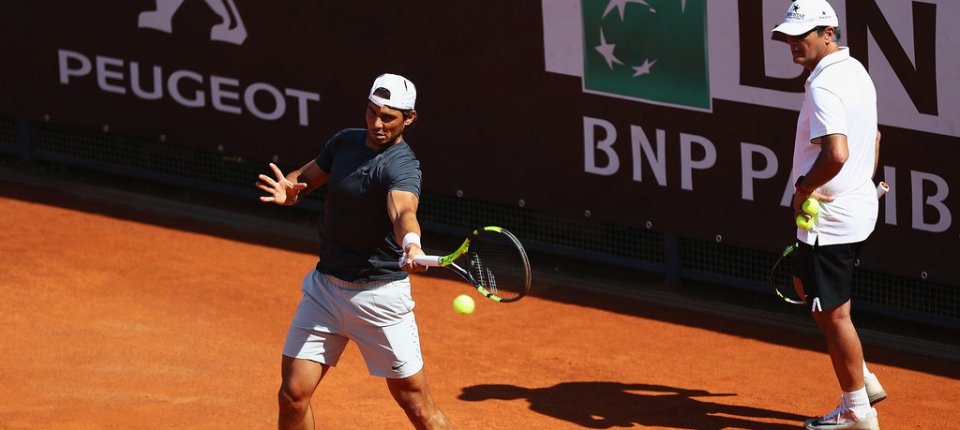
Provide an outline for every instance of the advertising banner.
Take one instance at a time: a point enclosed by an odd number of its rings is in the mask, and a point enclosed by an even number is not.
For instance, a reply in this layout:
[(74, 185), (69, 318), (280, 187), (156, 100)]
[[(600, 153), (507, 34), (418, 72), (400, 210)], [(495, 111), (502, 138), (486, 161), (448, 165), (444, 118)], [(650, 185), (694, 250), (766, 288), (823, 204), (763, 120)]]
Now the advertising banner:
[[(556, 214), (644, 228), (684, 236), (776, 252), (795, 236), (790, 200), (793, 139), (807, 73), (792, 62), (787, 44), (769, 31), (782, 20), (789, 2), (778, 0), (497, 0), (480, 3), (422, 0), (414, 2), (291, 0), (119, 0), (91, 2), (36, 1), (0, 5), (0, 114), (34, 121), (155, 139), (168, 145), (221, 151), (232, 156), (298, 166), (311, 159), (334, 132), (345, 127), (363, 127), (367, 92), (377, 74), (400, 73), (417, 84), (419, 123), (406, 136), (422, 161), (426, 191)], [(880, 204), (880, 219), (863, 256), (864, 268), (960, 285), (960, 273), (949, 250), (959, 243), (960, 229), (951, 217), (960, 207), (951, 190), (960, 184), (960, 73), (960, 39), (950, 27), (960, 14), (960, 3), (952, 0), (832, 0), (839, 15), (843, 45), (868, 68), (878, 90), (881, 154), (875, 179), (893, 187)]]

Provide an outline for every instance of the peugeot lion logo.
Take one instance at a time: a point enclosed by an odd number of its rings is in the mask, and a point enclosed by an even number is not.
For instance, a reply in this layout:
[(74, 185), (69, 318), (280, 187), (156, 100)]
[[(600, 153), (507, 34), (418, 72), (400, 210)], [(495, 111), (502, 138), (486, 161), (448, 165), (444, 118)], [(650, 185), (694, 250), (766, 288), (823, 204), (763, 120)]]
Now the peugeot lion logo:
[[(210, 40), (228, 42), (241, 46), (247, 36), (243, 22), (233, 0), (205, 0), (207, 4), (222, 20), (221, 24), (214, 25), (211, 29)], [(185, 0), (156, 0), (156, 10), (142, 12), (139, 16), (138, 24), (139, 28), (152, 28), (167, 33), (172, 33), (172, 20), (173, 16)]]

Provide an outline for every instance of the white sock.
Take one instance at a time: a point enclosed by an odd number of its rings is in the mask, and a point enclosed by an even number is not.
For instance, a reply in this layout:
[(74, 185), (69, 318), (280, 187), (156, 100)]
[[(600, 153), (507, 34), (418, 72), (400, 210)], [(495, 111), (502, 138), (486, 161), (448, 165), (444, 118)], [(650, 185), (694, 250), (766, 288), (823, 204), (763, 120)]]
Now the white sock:
[(870, 375), (872, 375), (872, 374), (868, 369), (865, 360), (861, 363), (863, 363), (863, 373), (864, 377), (866, 377)]
[(858, 418), (866, 417), (871, 411), (871, 407), (869, 403), (869, 399), (865, 387), (852, 392), (843, 392), (843, 397), (845, 401), (847, 408), (852, 410)]

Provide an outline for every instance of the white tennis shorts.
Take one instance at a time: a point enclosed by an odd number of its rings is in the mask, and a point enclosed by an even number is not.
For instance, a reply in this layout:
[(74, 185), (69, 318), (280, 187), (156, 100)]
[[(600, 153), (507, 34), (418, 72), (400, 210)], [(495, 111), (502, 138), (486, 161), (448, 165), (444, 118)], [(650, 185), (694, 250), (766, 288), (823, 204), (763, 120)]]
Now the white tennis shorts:
[(309, 360), (335, 367), (349, 340), (355, 341), (364, 358), (371, 375), (388, 378), (405, 378), (413, 375), (422, 369), (423, 363), (418, 330), (413, 311), (415, 304), (412, 298), (409, 277), (401, 280), (354, 284), (313, 270), (305, 276), (302, 285), (303, 295), (286, 337), (283, 354), (290, 357)]

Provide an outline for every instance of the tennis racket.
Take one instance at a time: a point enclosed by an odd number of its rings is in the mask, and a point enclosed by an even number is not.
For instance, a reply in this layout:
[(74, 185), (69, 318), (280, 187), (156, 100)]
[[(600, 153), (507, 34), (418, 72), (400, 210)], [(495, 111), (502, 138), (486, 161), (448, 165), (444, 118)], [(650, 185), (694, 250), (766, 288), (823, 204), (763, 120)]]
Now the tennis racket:
[(769, 281), (772, 288), (778, 297), (787, 303), (797, 305), (805, 305), (804, 301), (797, 293), (793, 285), (793, 279), (794, 257), (791, 253), (797, 248), (798, 244), (794, 243), (784, 249), (777, 261), (771, 270)]
[(882, 198), (886, 193), (890, 191), (890, 186), (886, 183), (881, 181), (877, 186), (877, 195), (878, 199)]
[(451, 254), (444, 256), (436, 256), (424, 255), (415, 257), (414, 261), (422, 266), (444, 267), (458, 274), (475, 287), (480, 294), (492, 300), (503, 303), (517, 301), (529, 292), (531, 283), (531, 269), (527, 255), (519, 240), (508, 231), (500, 227), (488, 226), (476, 230)]
[[(780, 299), (790, 304), (801, 305), (805, 304), (802, 298), (797, 294), (793, 284), (794, 257), (790, 254), (797, 248), (798, 243), (794, 243), (784, 249), (771, 270), (769, 281), (773, 290)], [(877, 199), (882, 198), (890, 189), (889, 185), (884, 182), (880, 182), (877, 186)]]

